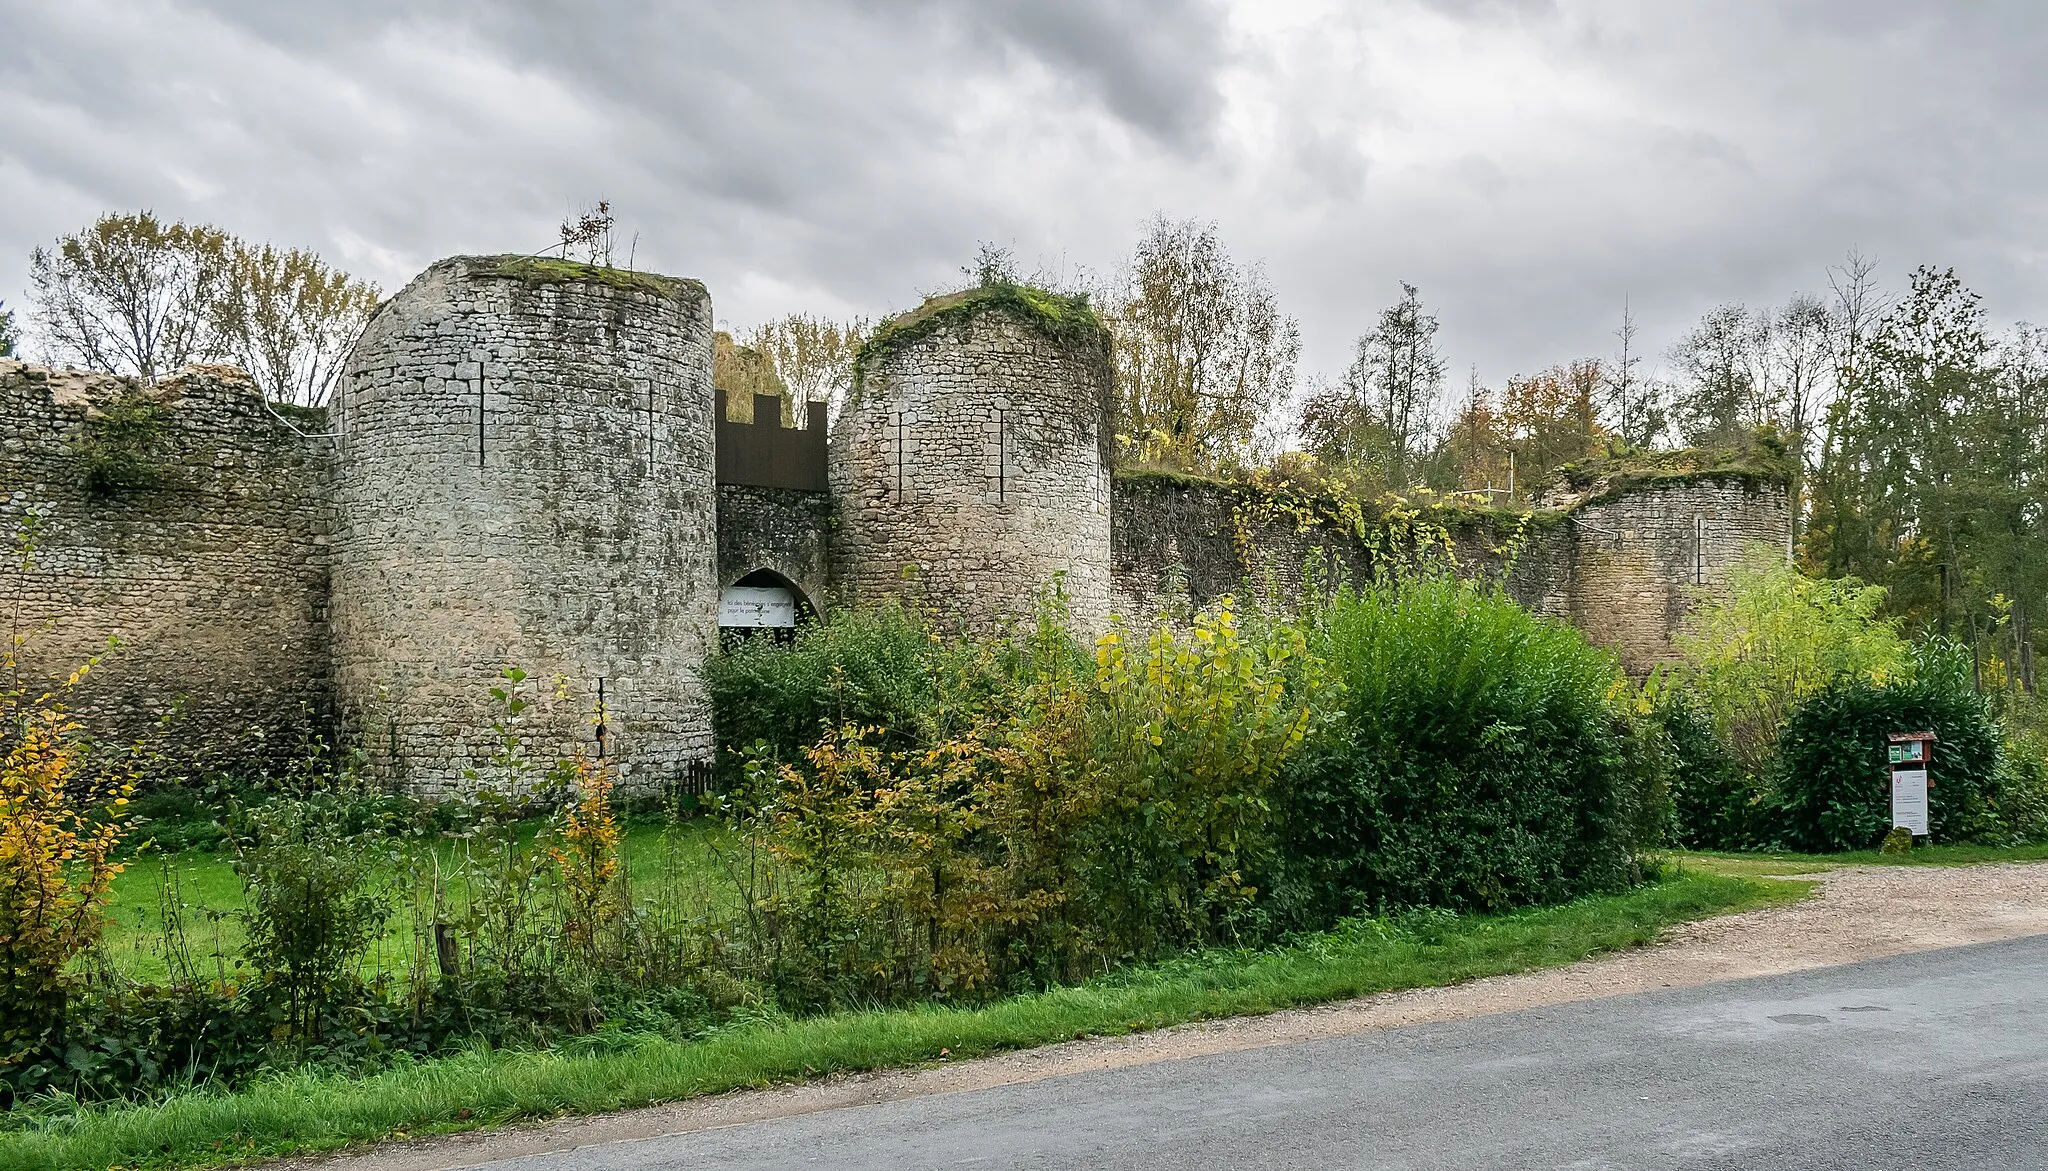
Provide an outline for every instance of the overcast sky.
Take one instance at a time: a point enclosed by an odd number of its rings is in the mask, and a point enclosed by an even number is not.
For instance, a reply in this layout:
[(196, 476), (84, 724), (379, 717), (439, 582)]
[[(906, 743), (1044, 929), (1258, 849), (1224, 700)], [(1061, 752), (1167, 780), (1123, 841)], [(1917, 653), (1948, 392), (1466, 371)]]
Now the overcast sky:
[(1454, 371), (1475, 363), (1488, 381), (1610, 348), (1625, 296), (1657, 351), (1711, 305), (1824, 290), (1827, 266), (1860, 247), (1893, 285), (1916, 263), (1954, 265), (1999, 320), (2048, 320), (2048, 10), (2036, 1), (1762, 0), (1245, 0), (733, 0), (631, 4), (246, 0), (0, 0), (0, 299), (25, 301), (27, 251), (114, 208), (208, 221), (246, 236), (305, 246), (393, 291), (439, 255), (540, 249), (566, 214), (603, 195), (637, 245), (636, 266), (705, 279), (721, 322), (741, 326), (790, 311), (880, 316), (952, 282), (982, 239), (1011, 247), (1028, 268), (1114, 270), (1152, 212), (1216, 221), (1235, 256), (1265, 263), (1284, 309), (1303, 322), (1306, 372), (1342, 368), (1352, 339), (1408, 280), (1439, 313)]

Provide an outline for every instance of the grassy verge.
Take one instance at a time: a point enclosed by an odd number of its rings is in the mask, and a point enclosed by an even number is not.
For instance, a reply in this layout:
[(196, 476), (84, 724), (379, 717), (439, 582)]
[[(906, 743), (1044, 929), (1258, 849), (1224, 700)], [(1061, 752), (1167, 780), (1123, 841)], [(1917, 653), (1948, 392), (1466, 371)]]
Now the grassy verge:
[(829, 1073), (899, 1066), (1033, 1046), (1081, 1036), (1129, 1033), (1201, 1019), (1253, 1014), (1389, 990), (1448, 984), (1486, 976), (1566, 964), (1597, 953), (1646, 944), (1672, 923), (1803, 897), (1809, 886), (1689, 872), (1627, 894), (1497, 916), (1422, 915), (1387, 924), (1369, 923), (1257, 952), (1217, 952), (976, 1008), (924, 1007), (753, 1023), (686, 1045), (654, 1037), (626, 1039), (600, 1051), (479, 1052), (410, 1065), (360, 1079), (306, 1073), (284, 1076), (232, 1093), (189, 1092), (152, 1106), (124, 1106), (11, 1117), (0, 1132), (0, 1166), (15, 1171), (79, 1171), (116, 1167), (204, 1167), (323, 1150), (384, 1138), (464, 1130), (523, 1119), (599, 1112)]
[(1741, 876), (1767, 876), (1817, 873), (1846, 865), (1917, 866), (1960, 866), (2007, 862), (2027, 862), (2048, 859), (2048, 841), (2015, 846), (1953, 845), (1924, 845), (1902, 855), (1886, 856), (1874, 849), (1821, 855), (1769, 851), (1748, 853), (1689, 851), (1675, 853), (1674, 859), (1684, 868), (1717, 874)]

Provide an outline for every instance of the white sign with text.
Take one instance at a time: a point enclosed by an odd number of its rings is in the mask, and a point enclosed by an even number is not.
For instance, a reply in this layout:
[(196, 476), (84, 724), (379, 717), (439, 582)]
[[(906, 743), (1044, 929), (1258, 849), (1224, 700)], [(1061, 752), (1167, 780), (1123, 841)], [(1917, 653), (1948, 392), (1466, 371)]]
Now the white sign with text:
[(730, 628), (788, 628), (797, 625), (797, 609), (794, 595), (787, 588), (730, 586), (722, 591), (718, 625)]
[(1922, 837), (1928, 834), (1928, 775), (1926, 769), (1903, 769), (1892, 772), (1892, 823), (1895, 827), (1902, 826)]

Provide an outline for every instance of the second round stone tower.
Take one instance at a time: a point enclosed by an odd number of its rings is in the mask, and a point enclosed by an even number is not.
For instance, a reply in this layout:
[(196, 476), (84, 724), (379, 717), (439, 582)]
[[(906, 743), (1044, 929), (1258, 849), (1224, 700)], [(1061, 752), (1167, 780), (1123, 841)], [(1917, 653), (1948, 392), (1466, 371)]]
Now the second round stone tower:
[(1084, 300), (1015, 285), (996, 284), (929, 299), (920, 308), (885, 321), (861, 352), (854, 391), (832, 436), (831, 481), (839, 512), (832, 560), (841, 598), (857, 604), (894, 596), (931, 612), (942, 627), (990, 634), (1012, 620), (1029, 620), (1039, 597), (1060, 583), (1068, 596), (1072, 626), (1080, 633), (1098, 632), (1108, 623), (1110, 603), (1110, 367), (1108, 336)]
[[(335, 686), (342, 717), (379, 769), (419, 796), (448, 796), (477, 776), (493, 783), (522, 783), (495, 723), (524, 741), (518, 755), (540, 767), (575, 754), (606, 759), (627, 786), (650, 788), (675, 778), (711, 754), (711, 731), (700, 666), (718, 638), (711, 303), (698, 282), (522, 257), (455, 257), (434, 264), (378, 310), (337, 385), (339, 462), (331, 607)], [(513, 721), (494, 687), (529, 705)], [(508, 668), (527, 677), (511, 688)]]

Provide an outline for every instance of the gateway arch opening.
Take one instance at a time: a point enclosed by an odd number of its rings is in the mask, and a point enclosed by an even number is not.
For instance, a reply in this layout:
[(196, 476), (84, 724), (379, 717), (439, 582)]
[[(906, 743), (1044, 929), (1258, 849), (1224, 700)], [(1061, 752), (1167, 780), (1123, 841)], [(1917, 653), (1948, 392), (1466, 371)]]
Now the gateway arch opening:
[(815, 618), (815, 610), (797, 586), (784, 576), (771, 570), (760, 569), (749, 573), (722, 590), (718, 618), (721, 641), (727, 643), (745, 639), (768, 638), (781, 642), (792, 641), (797, 630)]

